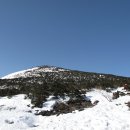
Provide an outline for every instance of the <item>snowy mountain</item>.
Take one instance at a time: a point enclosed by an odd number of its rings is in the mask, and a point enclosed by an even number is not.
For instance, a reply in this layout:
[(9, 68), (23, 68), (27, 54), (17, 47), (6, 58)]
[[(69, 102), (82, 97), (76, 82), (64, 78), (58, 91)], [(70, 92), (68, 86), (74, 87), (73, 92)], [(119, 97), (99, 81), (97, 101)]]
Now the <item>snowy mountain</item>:
[(41, 67), (35, 67), (30, 69), (24, 70), (10, 74), (3, 77), (0, 79), (7, 79), (20, 78), (35, 77), (41, 76), (40, 73), (53, 72), (57, 73), (61, 71), (69, 71), (66, 69), (60, 68), (52, 66), (43, 66)]
[(118, 76), (114, 75), (97, 73), (85, 72), (67, 69), (51, 66), (40, 66), (29, 69), (13, 73), (3, 77), (0, 80), (0, 120), (1, 118), (0, 126), (0, 130), (22, 130), (20, 129), (29, 130), (64, 130), (64, 129), (68, 130), (72, 129), (73, 130), (122, 130), (130, 130), (130, 118), (129, 120), (130, 112), (130, 78), (126, 77)]

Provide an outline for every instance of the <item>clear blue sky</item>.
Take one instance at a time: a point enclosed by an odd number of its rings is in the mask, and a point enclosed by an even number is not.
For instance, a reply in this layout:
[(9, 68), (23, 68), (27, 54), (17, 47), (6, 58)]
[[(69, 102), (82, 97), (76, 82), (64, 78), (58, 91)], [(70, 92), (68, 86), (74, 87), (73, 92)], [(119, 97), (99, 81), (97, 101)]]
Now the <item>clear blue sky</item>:
[(51, 65), (73, 69), (94, 72), (110, 73), (120, 75), (126, 76), (130, 76), (130, 0), (0, 0), (0, 77), (13, 72), (20, 70), (26, 69), (34, 66), (45, 65)]

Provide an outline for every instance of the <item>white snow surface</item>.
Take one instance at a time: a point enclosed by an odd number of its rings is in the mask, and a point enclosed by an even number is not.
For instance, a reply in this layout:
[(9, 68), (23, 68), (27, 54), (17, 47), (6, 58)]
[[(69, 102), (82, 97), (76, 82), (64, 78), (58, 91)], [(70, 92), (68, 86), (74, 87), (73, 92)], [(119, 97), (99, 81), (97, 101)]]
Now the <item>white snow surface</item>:
[[(34, 111), (37, 109), (32, 109), (32, 108), (27, 106), (27, 105), (31, 104), (29, 99), (25, 99), (23, 94), (17, 95), (11, 98), (5, 97), (1, 97), (0, 100), (0, 130), (130, 130), (130, 111), (126, 104), (129, 100), (130, 102), (130, 96), (127, 96), (129, 95), (119, 97), (118, 99), (112, 100), (112, 93), (109, 93), (105, 91), (101, 90), (94, 89), (93, 91), (87, 92), (86, 97), (90, 99), (93, 103), (95, 100), (99, 100), (98, 104), (91, 108), (86, 108), (85, 110), (81, 111), (75, 111), (71, 113), (67, 114), (62, 114), (58, 116), (54, 115), (55, 116), (43, 116), (39, 115), (39, 116), (34, 115)], [(50, 96), (47, 101), (47, 102), (51, 101), (52, 97)], [(53, 104), (52, 101), (50, 104), (54, 105)]]
[(58, 72), (63, 71), (67, 71), (69, 70), (55, 67), (35, 67), (30, 69), (29, 69), (16, 72), (12, 73), (1, 78), (2, 79), (11, 79), (18, 78), (27, 77), (31, 77), (36, 76), (34, 77), (40, 76), (39, 73), (44, 72)]

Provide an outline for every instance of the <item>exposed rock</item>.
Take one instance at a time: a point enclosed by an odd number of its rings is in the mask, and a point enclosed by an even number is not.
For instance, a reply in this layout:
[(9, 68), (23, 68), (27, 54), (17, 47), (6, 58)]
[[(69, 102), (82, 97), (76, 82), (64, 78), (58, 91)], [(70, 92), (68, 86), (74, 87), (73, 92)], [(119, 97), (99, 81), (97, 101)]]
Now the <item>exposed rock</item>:
[(119, 98), (119, 91), (113, 93), (113, 97), (111, 98), (115, 99)]
[(93, 105), (97, 105), (99, 101), (97, 100), (93, 102)]
[(14, 122), (15, 121), (11, 121), (7, 119), (7, 120), (4, 121), (9, 124), (13, 124)]
[(124, 103), (130, 108), (130, 102), (126, 102), (128, 103)]

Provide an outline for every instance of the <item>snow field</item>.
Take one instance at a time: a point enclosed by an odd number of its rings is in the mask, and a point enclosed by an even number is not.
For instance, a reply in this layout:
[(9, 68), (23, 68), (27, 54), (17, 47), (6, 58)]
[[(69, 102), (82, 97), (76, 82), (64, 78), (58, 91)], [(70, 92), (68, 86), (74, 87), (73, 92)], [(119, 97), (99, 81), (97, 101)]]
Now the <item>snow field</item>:
[[(58, 116), (55, 115), (46, 117), (41, 115), (37, 116), (33, 113), (39, 108), (36, 108), (32, 109), (32, 108), (27, 106), (29, 105), (31, 106), (30, 99), (25, 99), (23, 94), (17, 95), (11, 98), (5, 97), (1, 97), (0, 100), (0, 130), (130, 130), (130, 113), (129, 109), (126, 105), (127, 102), (130, 101), (130, 96), (128, 95), (117, 98), (119, 99), (112, 100), (112, 93), (109, 93), (105, 91), (101, 90), (94, 89), (86, 94), (86, 97), (91, 99), (90, 100), (93, 102), (97, 100), (100, 102), (92, 108), (86, 108), (85, 110), (81, 111), (75, 111), (71, 113), (66, 114), (62, 114)], [(52, 97), (50, 96), (42, 109), (52, 109), (52, 106), (55, 101), (50, 99), (52, 99)], [(124, 91), (121, 89), (120, 87), (120, 91)]]

